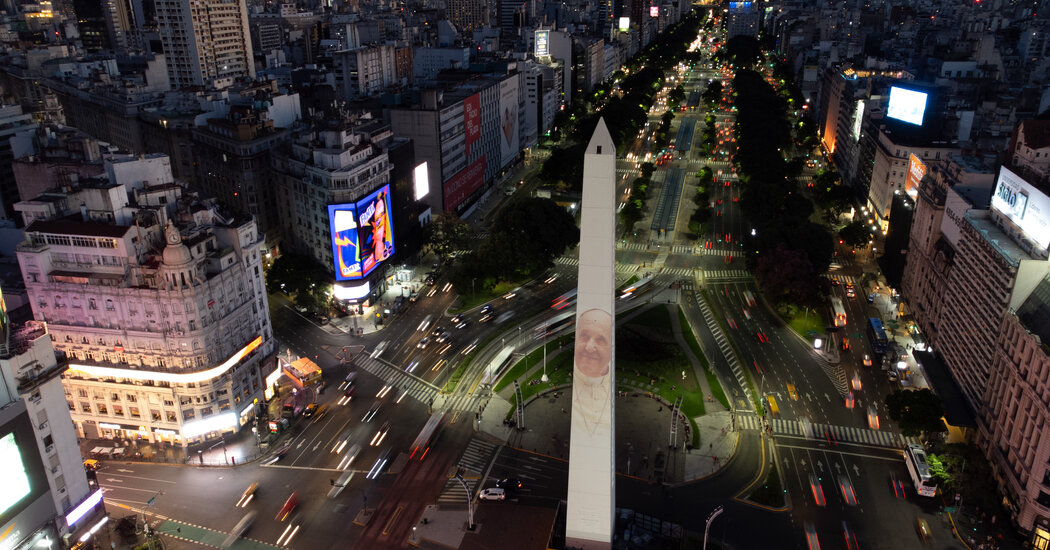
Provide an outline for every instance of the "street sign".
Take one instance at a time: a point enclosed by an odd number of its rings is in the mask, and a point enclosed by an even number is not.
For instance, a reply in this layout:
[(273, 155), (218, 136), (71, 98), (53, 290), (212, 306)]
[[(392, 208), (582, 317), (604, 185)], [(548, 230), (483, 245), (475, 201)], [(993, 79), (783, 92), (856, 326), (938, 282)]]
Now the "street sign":
[(155, 497), (156, 496), (152, 497), (147, 501), (147, 507), (151, 507), (154, 503), (155, 501)]

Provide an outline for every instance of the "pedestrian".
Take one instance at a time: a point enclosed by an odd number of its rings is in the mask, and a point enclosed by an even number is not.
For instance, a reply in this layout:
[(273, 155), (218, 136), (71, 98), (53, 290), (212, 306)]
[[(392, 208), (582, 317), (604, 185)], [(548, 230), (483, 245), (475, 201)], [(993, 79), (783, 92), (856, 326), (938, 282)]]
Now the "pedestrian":
[(709, 443), (709, 451), (713, 450), (713, 442), (711, 443)]
[(424, 525), (428, 525), (428, 518), (424, 517), (423, 519), (423, 523)]
[(662, 406), (660, 406), (658, 412), (662, 412)]
[(561, 409), (563, 413), (567, 413), (567, 412), (566, 408), (562, 407), (562, 409)]

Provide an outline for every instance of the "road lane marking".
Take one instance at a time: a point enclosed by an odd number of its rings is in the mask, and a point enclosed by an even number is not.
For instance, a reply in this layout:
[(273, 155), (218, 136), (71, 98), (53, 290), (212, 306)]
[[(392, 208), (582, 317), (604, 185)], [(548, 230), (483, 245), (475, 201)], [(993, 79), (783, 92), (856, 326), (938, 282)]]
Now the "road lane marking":
[(133, 476), (118, 474), (107, 473), (106, 476), (112, 476), (124, 478), (137, 479), (167, 483), (173, 484), (177, 484), (179, 482), (152, 478), (137, 476)]

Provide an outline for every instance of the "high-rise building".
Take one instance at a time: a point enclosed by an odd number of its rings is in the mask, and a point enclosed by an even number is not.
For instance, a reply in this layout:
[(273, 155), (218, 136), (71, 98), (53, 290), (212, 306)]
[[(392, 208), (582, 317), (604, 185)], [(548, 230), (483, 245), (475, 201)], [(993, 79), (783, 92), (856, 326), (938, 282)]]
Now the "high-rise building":
[(460, 33), (467, 33), (468, 37), (471, 31), (487, 26), (489, 23), (490, 7), (489, 3), (482, 0), (447, 0), (446, 5), (446, 17), (453, 24)]
[(190, 196), (172, 177), (165, 155), (152, 155), (106, 161), (108, 179), (81, 180), (76, 186), (56, 190), (17, 205), (27, 225), (26, 239), (16, 250), (34, 318), (46, 323), (57, 350), (64, 352), (70, 364), (62, 379), (73, 421), (80, 437), (145, 439), (183, 445), (242, 428), (254, 418), (257, 402), (262, 400), (275, 345), (270, 324), (262, 268), (261, 237), (253, 218), (226, 214), (219, 205)]
[(5, 509), (0, 510), (0, 533), (4, 533), (4, 548), (69, 548), (101, 518), (101, 489), (90, 487), (83, 465), (61, 382), (61, 375), (67, 368), (64, 358), (55, 354), (46, 323), (31, 321), (19, 326), (11, 326), (0, 298), (0, 449), (5, 457), (4, 492)]
[(224, 88), (232, 84), (235, 78), (242, 76), (255, 76), (252, 48), (245, 0), (156, 0), (155, 5), (159, 32), (166, 59), (170, 83), (173, 88), (192, 86), (209, 86)]
[(13, 170), (13, 160), (31, 154), (37, 125), (30, 114), (24, 114), (20, 106), (16, 105), (0, 105), (0, 183), (0, 208), (0, 218), (7, 219), (14, 219), (14, 212), (13, 205), (19, 200), (18, 189), (15, 184)]

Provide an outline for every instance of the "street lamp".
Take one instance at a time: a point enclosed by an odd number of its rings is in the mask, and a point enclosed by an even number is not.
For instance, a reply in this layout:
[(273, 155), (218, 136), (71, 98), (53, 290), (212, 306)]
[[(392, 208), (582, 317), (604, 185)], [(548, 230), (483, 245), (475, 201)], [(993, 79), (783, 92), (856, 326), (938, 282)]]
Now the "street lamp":
[(546, 320), (544, 324), (543, 349), (543, 373), (541, 377), (541, 382), (545, 383), (549, 381), (546, 371), (546, 348), (547, 326)]
[(472, 278), (472, 301), (471, 299), (472, 305), (475, 300), (475, 292), (474, 287), (475, 289), (475, 284), (476, 278)]

